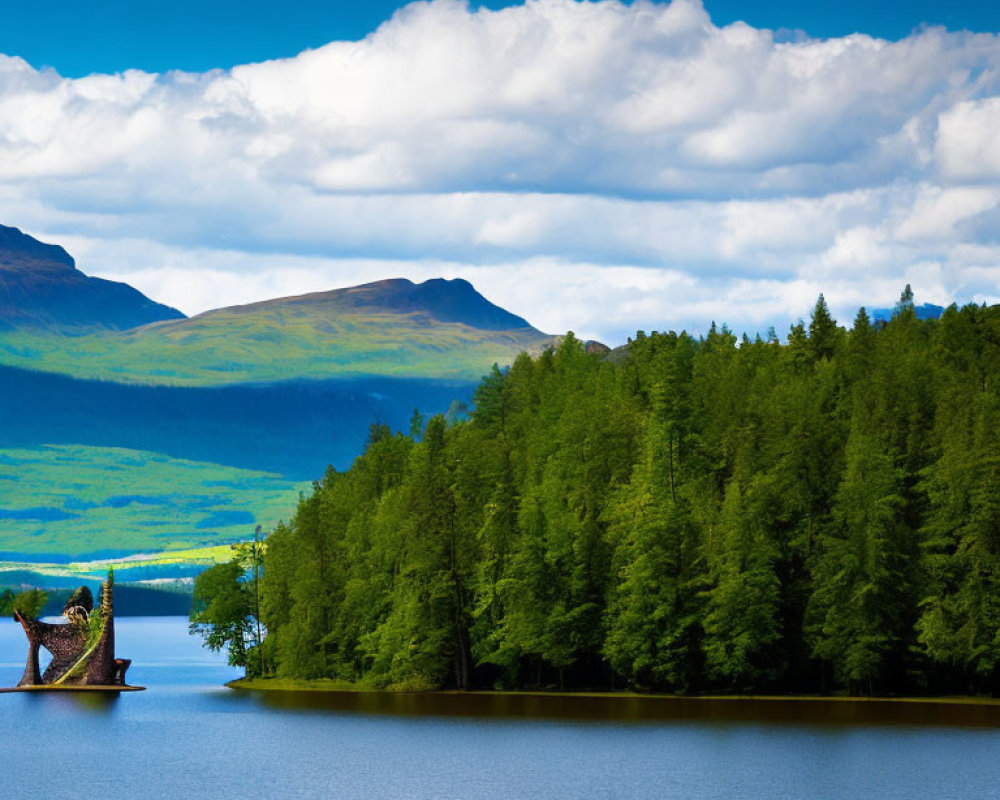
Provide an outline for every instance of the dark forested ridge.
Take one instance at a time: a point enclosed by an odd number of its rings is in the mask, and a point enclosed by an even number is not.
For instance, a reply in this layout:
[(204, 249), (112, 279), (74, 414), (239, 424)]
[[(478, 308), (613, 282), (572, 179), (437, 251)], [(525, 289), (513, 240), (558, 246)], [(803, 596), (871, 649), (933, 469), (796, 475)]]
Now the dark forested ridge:
[(329, 471), (301, 503), (293, 520), (269, 536), (261, 587), (265, 670), (284, 677), (330, 677), (394, 687), (626, 687), (687, 692), (996, 693), (1000, 686), (1000, 307), (951, 307), (937, 320), (918, 320), (907, 291), (893, 320), (874, 326), (862, 310), (849, 331), (836, 325), (821, 297), (809, 322), (793, 327), (787, 341), (738, 339), (723, 327), (700, 339), (672, 333), (637, 334), (623, 357), (590, 353), (572, 336), (535, 359), (522, 355), (506, 373), (494, 370), (477, 389), (474, 412), (467, 421), (415, 420), (410, 436), (373, 425), (368, 447), (348, 472)]
[(296, 480), (311, 480), (329, 464), (346, 468), (364, 445), (366, 428), (373, 419), (397, 426), (406, 424), (414, 403), (439, 411), (469, 400), (476, 383), (427, 379), (372, 376), (353, 379), (288, 381), (284, 383), (211, 387), (146, 386), (82, 379), (0, 365), (0, 448), (32, 447), (57, 442), (151, 451), (179, 458), (279, 473)]

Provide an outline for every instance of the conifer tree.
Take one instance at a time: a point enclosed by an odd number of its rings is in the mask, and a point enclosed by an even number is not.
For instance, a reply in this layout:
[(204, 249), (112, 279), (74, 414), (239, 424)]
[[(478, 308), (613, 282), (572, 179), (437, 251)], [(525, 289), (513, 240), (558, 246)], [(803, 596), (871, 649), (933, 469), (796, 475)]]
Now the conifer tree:
[(815, 359), (828, 359), (832, 358), (836, 350), (840, 336), (840, 330), (830, 313), (823, 294), (820, 294), (812, 313), (809, 329), (809, 345)]
[(905, 622), (907, 597), (904, 536), (899, 517), (903, 476), (876, 437), (864, 432), (860, 423), (855, 424), (847, 444), (847, 468), (836, 497), (829, 532), (824, 536), (816, 570), (814, 594), (810, 606), (815, 654), (831, 663), (840, 682), (858, 692), (871, 694), (880, 683), (893, 650), (906, 640)]
[[(787, 343), (736, 338), (726, 326), (714, 326), (701, 340), (675, 333), (636, 334), (626, 350), (607, 355), (588, 353), (574, 335), (536, 356), (521, 355), (507, 371), (496, 367), (483, 381), (468, 419), (433, 417), (418, 438), (373, 425), (365, 451), (346, 472), (329, 471), (269, 538), (261, 587), (265, 668), (285, 677), (331, 677), (391, 687), (639, 687), (672, 691), (996, 692), (1000, 683), (1000, 544), (1000, 307), (949, 308), (939, 321), (921, 320), (904, 308), (885, 326), (875, 326), (861, 308), (849, 334), (838, 328), (821, 296), (809, 323), (793, 326)], [(904, 292), (900, 306), (912, 307), (912, 292)]]

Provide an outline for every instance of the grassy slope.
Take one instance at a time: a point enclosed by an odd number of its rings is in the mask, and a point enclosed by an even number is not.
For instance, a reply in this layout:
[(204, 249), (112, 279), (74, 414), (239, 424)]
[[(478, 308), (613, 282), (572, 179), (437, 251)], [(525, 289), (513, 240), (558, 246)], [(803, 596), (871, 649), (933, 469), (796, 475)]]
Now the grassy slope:
[(75, 557), (107, 551), (110, 556), (201, 548), (250, 537), (256, 523), (268, 528), (294, 511), (299, 492), (309, 488), (306, 484), (295, 483), (270, 474), (172, 458), (158, 454), (115, 448), (60, 445), (28, 449), (0, 449), (0, 552), (34, 555), (57, 554)]
[(0, 364), (110, 381), (180, 386), (206, 386), (245, 383), (267, 383), (306, 378), (314, 379), (365, 376), (422, 377), (458, 380), (478, 380), (493, 362), (508, 364), (523, 350), (538, 350), (551, 339), (530, 328), (505, 331), (484, 331), (458, 323), (441, 323), (419, 314), (359, 313), (322, 314), (313, 309), (290, 309), (277, 306), (248, 313), (229, 308), (177, 323), (159, 323), (123, 333), (105, 331), (72, 337), (42, 332), (13, 331), (0, 333)]
[(140, 585), (164, 591), (190, 591), (191, 580), (207, 567), (231, 560), (233, 556), (233, 545), (215, 545), (203, 547), (154, 553), (142, 553), (115, 558), (74, 561), (69, 563), (41, 563), (17, 561), (0, 561), (0, 586), (32, 585), (52, 589), (63, 587), (76, 587), (82, 584), (97, 584), (105, 578), (110, 567), (114, 569), (118, 583)]

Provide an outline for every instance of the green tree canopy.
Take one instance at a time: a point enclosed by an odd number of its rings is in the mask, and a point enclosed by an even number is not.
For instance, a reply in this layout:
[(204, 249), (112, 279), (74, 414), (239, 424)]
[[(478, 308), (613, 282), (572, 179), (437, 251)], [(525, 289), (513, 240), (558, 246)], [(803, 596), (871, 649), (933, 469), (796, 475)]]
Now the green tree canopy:
[[(535, 357), (521, 355), (506, 371), (495, 366), (483, 380), (468, 418), (433, 417), (404, 435), (374, 424), (364, 452), (346, 472), (329, 471), (268, 540), (261, 580), (262, 659), (267, 673), (298, 678), (335, 678), (378, 687), (635, 688), (685, 692), (1000, 692), (1000, 307), (949, 308), (940, 320), (917, 320), (910, 291), (904, 291), (899, 314), (875, 326), (862, 308), (849, 332), (838, 326), (821, 295), (807, 324), (793, 325), (787, 340), (742, 336), (715, 325), (702, 339), (676, 332), (640, 334), (611, 354), (589, 353), (573, 334)], [(237, 663), (246, 663), (256, 599), (248, 594), (245, 563), (210, 569), (197, 581), (192, 625)]]

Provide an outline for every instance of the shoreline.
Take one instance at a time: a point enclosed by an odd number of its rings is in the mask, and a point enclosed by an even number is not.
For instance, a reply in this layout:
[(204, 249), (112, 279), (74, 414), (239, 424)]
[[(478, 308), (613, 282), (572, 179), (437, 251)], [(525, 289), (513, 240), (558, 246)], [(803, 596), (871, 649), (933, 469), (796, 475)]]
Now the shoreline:
[(236, 691), (257, 692), (277, 692), (334, 695), (364, 695), (456, 697), (491, 697), (589, 699), (662, 701), (722, 701), (880, 703), (895, 703), (955, 706), (975, 706), (1000, 707), (1000, 698), (968, 696), (902, 696), (898, 697), (886, 696), (863, 697), (840, 695), (727, 695), (723, 694), (697, 695), (610, 691), (504, 690), (433, 690), (397, 691), (386, 689), (376, 689), (331, 679), (308, 680), (288, 679), (252, 679), (240, 678), (226, 683), (225, 687)]
[(77, 692), (92, 693), (117, 694), (123, 692), (129, 692), (146, 691), (146, 686), (118, 684), (105, 685), (101, 684), (86, 684), (82, 685), (68, 684), (39, 684), (4, 688), (0, 688), (0, 693), (73, 693)]

